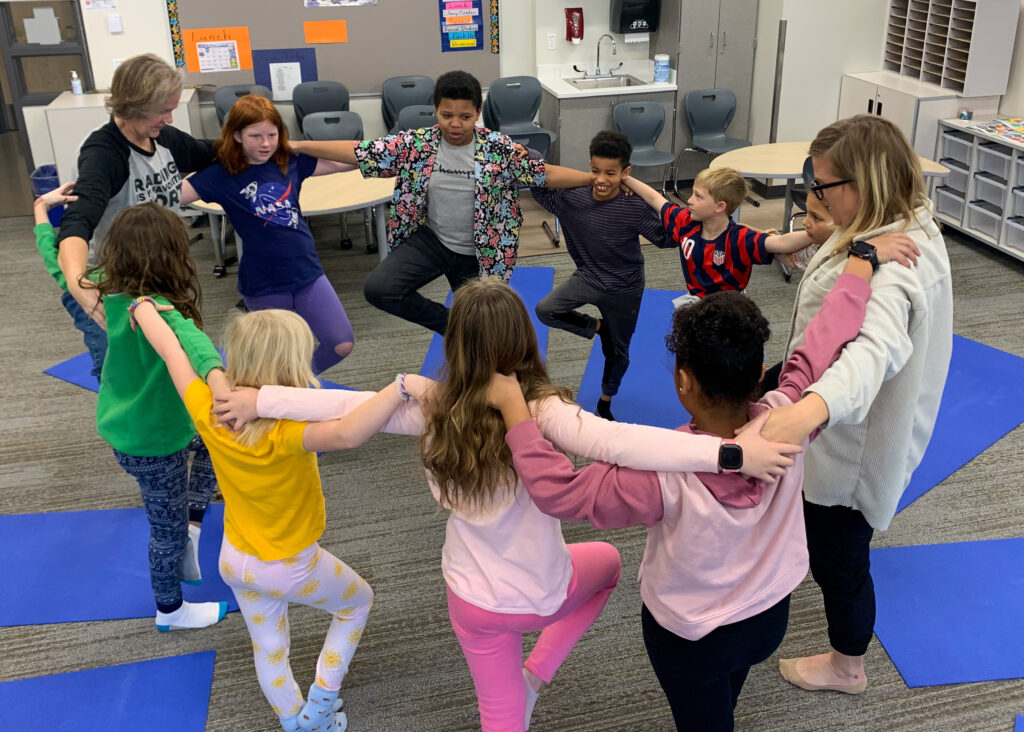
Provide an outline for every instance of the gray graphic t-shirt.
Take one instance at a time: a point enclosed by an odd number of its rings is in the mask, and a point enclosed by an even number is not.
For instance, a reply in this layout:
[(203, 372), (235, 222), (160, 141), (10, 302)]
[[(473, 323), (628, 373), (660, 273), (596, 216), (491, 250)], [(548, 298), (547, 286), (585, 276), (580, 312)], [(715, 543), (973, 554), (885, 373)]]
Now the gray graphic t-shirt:
[(475, 175), (474, 143), (454, 147), (442, 138), (429, 181), (427, 195), (429, 227), (446, 247), (459, 254), (475, 256), (473, 237)]

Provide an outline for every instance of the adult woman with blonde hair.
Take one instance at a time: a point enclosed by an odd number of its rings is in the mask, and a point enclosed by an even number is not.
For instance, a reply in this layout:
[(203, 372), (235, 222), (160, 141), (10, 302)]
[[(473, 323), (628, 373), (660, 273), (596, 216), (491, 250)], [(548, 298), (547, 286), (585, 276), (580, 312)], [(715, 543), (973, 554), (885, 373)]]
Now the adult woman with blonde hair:
[(80, 147), (75, 188), (77, 199), (69, 205), (60, 226), (58, 262), (67, 282), (68, 291), (61, 300), (83, 334), (93, 362), (93, 374), (99, 377), (107, 345), (103, 305), (95, 289), (83, 288), (79, 278), (96, 257), (96, 251), (116, 215), (127, 207), (151, 201), (175, 211), (179, 210), (180, 184), (183, 176), (209, 165), (215, 156), (209, 141), (197, 140), (171, 126), (172, 115), (179, 103), (183, 86), (181, 73), (153, 54), (144, 54), (124, 60), (115, 71), (106, 105), (111, 115), (110, 121), (89, 134)]
[[(874, 531), (886, 529), (895, 514), (897, 503), (926, 448), (934, 426), (952, 351), (952, 293), (950, 267), (944, 242), (925, 194), (919, 159), (900, 130), (883, 118), (859, 114), (821, 129), (810, 148), (816, 180), (810, 190), (828, 209), (837, 228), (809, 263), (798, 289), (787, 355), (803, 344), (805, 328), (834, 284), (849, 255), (868, 259), (877, 270), (861, 333), (797, 404), (775, 410), (763, 433), (772, 439), (799, 442), (818, 426), (829, 426), (807, 451), (804, 487), (806, 528), (812, 575), (822, 589), (831, 651), (820, 655), (779, 661), (784, 678), (806, 690), (828, 689), (857, 695), (867, 687), (863, 658), (873, 633), (875, 604), (868, 548)], [(869, 238), (898, 231), (912, 239), (918, 250), (915, 267), (879, 264)]]
[[(422, 430), (421, 452), (431, 491), (448, 516), (442, 563), (451, 622), (471, 670), (484, 732), (520, 732), (527, 728), (540, 687), (549, 682), (580, 638), (596, 620), (620, 578), (620, 557), (613, 546), (600, 542), (565, 545), (559, 521), (539, 511), (515, 473), (501, 415), (487, 406), (487, 390), (494, 372), (515, 375), (544, 435), (562, 448), (582, 455), (643, 469), (716, 469), (721, 438), (687, 435), (656, 428), (610, 422), (584, 411), (568, 400), (568, 391), (551, 385), (526, 308), (514, 291), (495, 278), (469, 281), (455, 292), (444, 342), (446, 364), (442, 380), (425, 395), (420, 426), (406, 425), (410, 434)], [(331, 391), (313, 397), (301, 390), (264, 389), (256, 400), (234, 391), (224, 402), (223, 420), (258, 415), (284, 418), (319, 419), (334, 417), (352, 407), (355, 397)], [(752, 430), (739, 437), (745, 456), (742, 472), (764, 479), (772, 468), (791, 463)], [(524, 632), (543, 631), (524, 665), (521, 648)]]
[(305, 178), (346, 170), (355, 167), (291, 152), (287, 132), (279, 112), (270, 101), (258, 95), (247, 95), (238, 100), (229, 112), (216, 143), (217, 163), (181, 183), (182, 203), (190, 203), (200, 198), (219, 204), (247, 246), (238, 271), (238, 288), (249, 311), (277, 308), (296, 312), (306, 320), (319, 343), (313, 354), (313, 372), (319, 373), (341, 361), (354, 347), (353, 329), (335, 290), (323, 271), (309, 227), (300, 213), (299, 196)]

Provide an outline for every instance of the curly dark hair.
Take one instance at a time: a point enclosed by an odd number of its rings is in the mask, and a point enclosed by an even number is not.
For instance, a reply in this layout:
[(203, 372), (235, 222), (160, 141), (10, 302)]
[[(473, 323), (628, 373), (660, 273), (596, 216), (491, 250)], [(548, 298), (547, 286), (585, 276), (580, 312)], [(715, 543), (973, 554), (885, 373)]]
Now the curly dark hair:
[(709, 295), (695, 305), (678, 310), (674, 313), (672, 331), (666, 338), (666, 346), (675, 357), (675, 369), (687, 369), (695, 377), (710, 405), (745, 403), (757, 394), (764, 361), (764, 346), (770, 336), (769, 323), (752, 300), (738, 291), (725, 291)]
[(632, 151), (632, 147), (626, 136), (622, 133), (610, 131), (600, 131), (590, 141), (589, 156), (619, 160), (623, 169), (629, 166)]
[(439, 106), (442, 99), (461, 100), (471, 101), (476, 109), (480, 110), (482, 106), (482, 90), (479, 81), (468, 72), (457, 70), (444, 73), (435, 81), (433, 100), (435, 108)]

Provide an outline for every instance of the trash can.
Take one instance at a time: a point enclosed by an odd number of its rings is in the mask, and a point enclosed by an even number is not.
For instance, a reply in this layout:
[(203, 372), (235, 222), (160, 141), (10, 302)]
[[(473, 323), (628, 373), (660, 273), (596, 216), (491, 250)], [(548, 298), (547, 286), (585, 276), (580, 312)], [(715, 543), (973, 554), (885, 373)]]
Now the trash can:
[[(57, 170), (55, 165), (44, 165), (35, 169), (30, 176), (31, 181), (35, 197), (40, 196), (59, 187), (59, 180)], [(64, 212), (64, 206), (58, 206), (50, 209), (48, 213), (51, 224), (55, 227), (59, 226)]]

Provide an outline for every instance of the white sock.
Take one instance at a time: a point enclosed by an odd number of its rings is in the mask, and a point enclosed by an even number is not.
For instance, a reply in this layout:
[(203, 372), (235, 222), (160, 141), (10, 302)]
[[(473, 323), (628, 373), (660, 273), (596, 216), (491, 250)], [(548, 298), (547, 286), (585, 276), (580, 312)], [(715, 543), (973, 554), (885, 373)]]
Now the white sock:
[(198, 556), (198, 548), (201, 528), (190, 523), (188, 525), (188, 537), (182, 562), (182, 581), (191, 585), (201, 585), (202, 579)]
[(524, 726), (524, 730), (529, 730), (533, 711), (539, 695), (539, 691), (534, 690), (527, 675), (527, 670), (523, 667), (523, 674), (525, 693), (525, 703)]
[(194, 603), (183, 602), (177, 610), (171, 613), (157, 612), (155, 622), (158, 630), (163, 631), (204, 628), (217, 623), (226, 615), (227, 607), (226, 602), (216, 602)]

